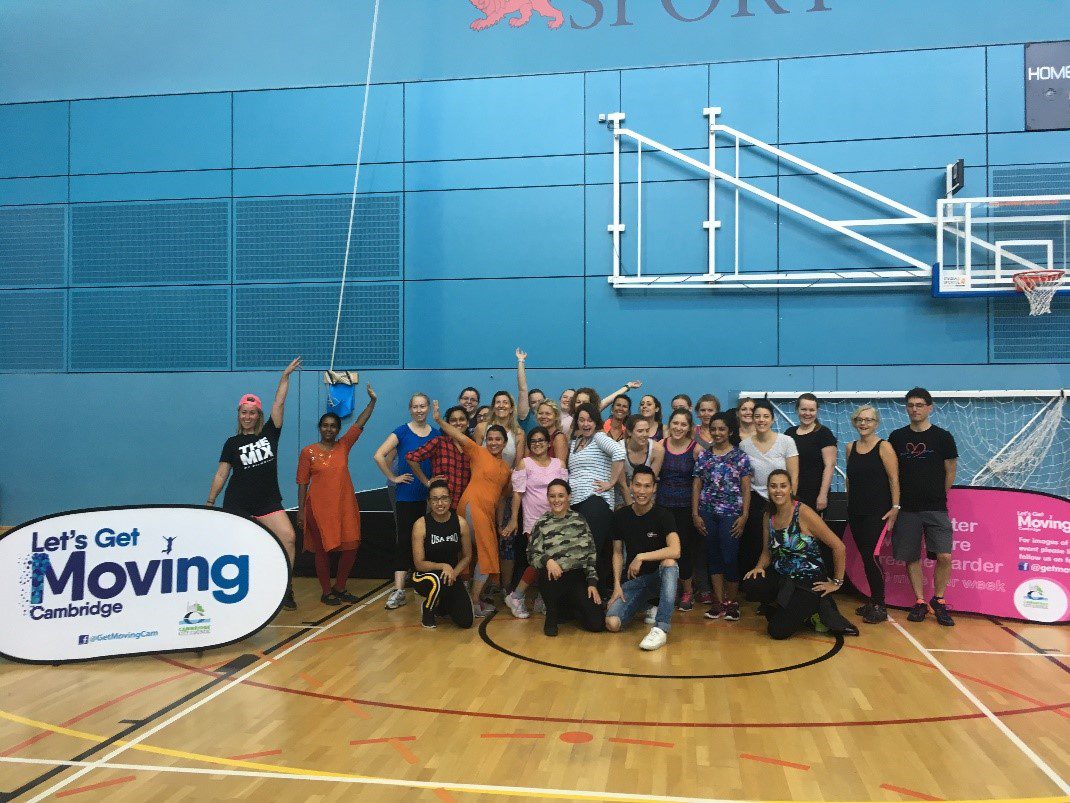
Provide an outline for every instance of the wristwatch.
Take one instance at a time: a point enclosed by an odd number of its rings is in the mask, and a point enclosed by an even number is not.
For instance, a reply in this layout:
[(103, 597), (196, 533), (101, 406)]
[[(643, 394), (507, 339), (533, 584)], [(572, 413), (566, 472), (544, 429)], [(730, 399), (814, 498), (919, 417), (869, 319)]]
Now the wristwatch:
[(841, 586), (844, 580), (840, 579), (830, 578), (827, 581), (837, 586)]
[(900, 504), (896, 504), (891, 507), (896, 510), (901, 510), (901, 506)]

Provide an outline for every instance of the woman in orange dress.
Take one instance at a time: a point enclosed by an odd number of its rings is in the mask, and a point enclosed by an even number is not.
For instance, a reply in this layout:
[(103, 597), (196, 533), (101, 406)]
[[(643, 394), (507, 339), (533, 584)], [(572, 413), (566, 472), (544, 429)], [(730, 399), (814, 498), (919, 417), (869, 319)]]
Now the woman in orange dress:
[(478, 558), (471, 590), (475, 616), (485, 616), (495, 609), (480, 602), (480, 595), (489, 578), (499, 574), (499, 506), (507, 487), (511, 490), (511, 466), (501, 458), (507, 443), (507, 432), (500, 424), (490, 424), (485, 430), (485, 447), (469, 438), (463, 430), (453, 426), (441, 418), (438, 402), (433, 401), (433, 417), (435, 422), (464, 452), (471, 464), (471, 480), (461, 497), (458, 514), (467, 517), (473, 533)]
[[(323, 415), (319, 421), (320, 441), (301, 450), (297, 470), (298, 497), (300, 516), (303, 526), (305, 551), (314, 552), (316, 572), (322, 591), (321, 602), (328, 605), (358, 602), (357, 598), (346, 591), (346, 582), (355, 561), (360, 539), (360, 522), (358, 506), (348, 464), (350, 450), (360, 436), (375, 407), (377, 397), (371, 386), (366, 385), (369, 403), (340, 439), (341, 419), (334, 412)], [(339, 557), (335, 583), (331, 588), (330, 552), (337, 552)]]

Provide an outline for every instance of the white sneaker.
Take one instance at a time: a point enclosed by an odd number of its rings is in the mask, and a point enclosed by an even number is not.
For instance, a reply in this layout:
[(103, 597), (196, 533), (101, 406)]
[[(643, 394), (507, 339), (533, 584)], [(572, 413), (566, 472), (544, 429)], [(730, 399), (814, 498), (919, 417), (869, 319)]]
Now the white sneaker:
[(667, 634), (662, 630), (655, 626), (649, 632), (640, 643), (640, 648), (649, 651), (657, 650), (666, 644), (667, 640)]
[(506, 605), (514, 617), (518, 619), (526, 619), (530, 617), (530, 614), (526, 607), (524, 599), (515, 597), (513, 594), (507, 594), (504, 599)]
[(650, 625), (654, 625), (656, 622), (657, 610), (657, 606), (653, 606), (648, 609), (644, 618), (645, 624)]
[(407, 602), (406, 594), (404, 589), (395, 589), (390, 595), (385, 606), (386, 610), (393, 610), (406, 604)]

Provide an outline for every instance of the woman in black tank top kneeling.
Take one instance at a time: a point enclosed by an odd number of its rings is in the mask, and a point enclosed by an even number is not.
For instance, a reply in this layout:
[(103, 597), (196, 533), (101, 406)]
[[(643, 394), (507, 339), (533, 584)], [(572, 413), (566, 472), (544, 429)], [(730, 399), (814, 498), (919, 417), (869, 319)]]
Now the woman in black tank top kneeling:
[(449, 487), (445, 480), (438, 479), (430, 483), (428, 497), (430, 512), (416, 521), (412, 529), (412, 551), (415, 570), (412, 579), (416, 592), (425, 598), (422, 608), (422, 623), (425, 628), (435, 628), (437, 616), (449, 616), (456, 625), (462, 628), (470, 628), (473, 623), (473, 610), (471, 600), (459, 575), (469, 568), (472, 558), (472, 541), (468, 526), (450, 507), (451, 497)]

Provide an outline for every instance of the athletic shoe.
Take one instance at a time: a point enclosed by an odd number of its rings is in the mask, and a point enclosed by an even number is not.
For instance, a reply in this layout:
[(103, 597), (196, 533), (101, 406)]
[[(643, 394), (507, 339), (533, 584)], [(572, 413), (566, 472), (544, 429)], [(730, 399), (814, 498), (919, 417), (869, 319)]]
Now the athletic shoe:
[(422, 611), (421, 622), (423, 627), (429, 629), (437, 627), (434, 610), (433, 609), (429, 610), (425, 606)]
[(545, 603), (541, 595), (536, 597), (533, 607), (533, 610), (536, 615), (541, 615), (545, 616), (546, 612), (546, 608)]
[(907, 616), (908, 621), (915, 622), (920, 622), (924, 621), (929, 611), (928, 605), (924, 602), (919, 601), (914, 604), (910, 612)]
[(678, 608), (680, 611), (687, 612), (692, 610), (694, 606), (693, 595), (691, 592), (683, 592), (679, 601)]
[(935, 596), (929, 600), (929, 605), (933, 612), (936, 620), (940, 625), (949, 627), (956, 625), (951, 616), (945, 603), (939, 600)]
[(334, 590), (334, 593), (340, 601), (349, 604), (354, 604), (359, 602), (358, 598), (350, 593), (345, 589), (340, 590)]
[(498, 610), (492, 604), (485, 602), (480, 602), (473, 606), (473, 612), (475, 617), (483, 618), (488, 616)]
[(557, 623), (552, 621), (549, 618), (544, 621), (544, 626), (543, 630), (545, 635), (549, 637), (556, 637), (558, 634), (558, 627)]
[(332, 591), (321, 596), (321, 603), (331, 606), (337, 606), (341, 604), (341, 600), (337, 592)]
[(729, 601), (724, 603), (724, 617), (726, 621), (739, 621), (740, 617), (739, 602)]
[(697, 602), (702, 605), (712, 605), (714, 601), (713, 596), (711, 591), (702, 591), (697, 596)]
[(654, 626), (639, 644), (640, 648), (647, 651), (657, 650), (666, 644), (667, 640), (667, 634), (660, 628)]
[(293, 593), (292, 585), (289, 585), (282, 603), (282, 608), (286, 610), (296, 610), (298, 606)]
[(720, 619), (724, 613), (724, 606), (719, 602), (712, 604), (710, 608), (704, 614), (704, 618), (713, 620)]
[(654, 625), (656, 622), (657, 606), (651, 606), (647, 611), (644, 620), (645, 624), (650, 625)]
[(407, 602), (406, 594), (404, 589), (395, 589), (390, 595), (385, 606), (386, 610), (394, 610), (406, 604)]
[(526, 607), (524, 599), (516, 597), (512, 594), (507, 594), (504, 599), (505, 604), (516, 619), (526, 619), (530, 617), (530, 614)]
[(886, 621), (888, 617), (886, 606), (879, 604), (871, 604), (867, 606), (868, 610), (862, 614), (863, 623), (876, 624)]
[(860, 616), (865, 616), (872, 608), (874, 604), (868, 602), (855, 609), (856, 614)]
[(826, 633), (830, 631), (821, 619), (819, 613), (814, 613), (809, 620), (809, 625), (816, 633)]

